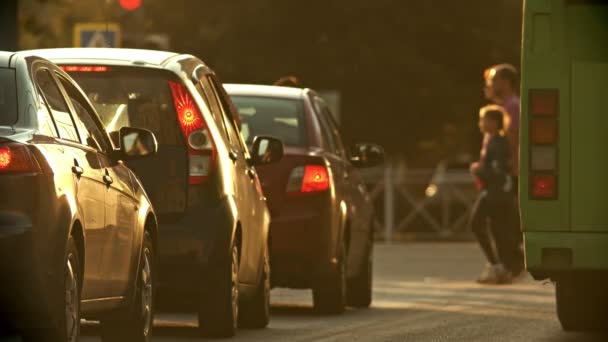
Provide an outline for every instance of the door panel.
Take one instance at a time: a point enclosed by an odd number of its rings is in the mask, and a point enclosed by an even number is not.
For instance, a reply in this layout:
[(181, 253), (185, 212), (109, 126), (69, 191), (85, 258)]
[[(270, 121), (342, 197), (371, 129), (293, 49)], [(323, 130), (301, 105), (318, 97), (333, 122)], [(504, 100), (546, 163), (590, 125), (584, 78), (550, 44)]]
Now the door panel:
[(571, 205), (572, 230), (581, 231), (608, 231), (608, 210), (604, 199), (608, 191), (608, 178), (605, 173), (608, 168), (608, 156), (605, 151), (608, 144), (608, 136), (606, 132), (608, 125), (608, 117), (605, 104), (608, 97), (608, 63), (577, 63), (572, 66), (572, 113), (571, 120), (572, 138), (571, 155), (572, 161), (571, 186), (572, 190)]
[(202, 83), (204, 88), (208, 84), (213, 90), (213, 96), (208, 99), (211, 103), (210, 108), (220, 111), (219, 115), (222, 119), (220, 123), (227, 134), (227, 144), (230, 151), (234, 153), (233, 165), (234, 185), (242, 232), (242, 243), (239, 279), (241, 283), (256, 284), (258, 272), (261, 266), (262, 236), (263, 238), (262, 227), (258, 221), (258, 216), (262, 215), (260, 207), (260, 200), (255, 187), (254, 179), (250, 177), (250, 172), (256, 172), (247, 164), (248, 153), (238, 130), (232, 111), (232, 107), (227, 99), (223, 97), (225, 93), (221, 90), (218, 82), (210, 76)]
[(136, 233), (138, 203), (133, 195), (133, 189), (130, 176), (126, 167), (120, 164), (111, 165), (109, 159), (104, 159), (104, 171), (111, 183), (103, 183), (106, 187), (106, 213), (105, 217), (106, 227), (111, 236), (111, 242), (106, 248), (102, 268), (107, 272), (108, 282), (108, 295), (113, 296), (124, 295), (128, 289), (132, 275), (132, 264), (136, 245), (134, 240)]
[(82, 299), (91, 299), (104, 297), (107, 286), (107, 279), (102, 267), (102, 259), (105, 252), (104, 248), (109, 242), (109, 233), (105, 226), (105, 185), (102, 180), (103, 176), (99, 160), (96, 153), (73, 146), (64, 146), (65, 166), (70, 165), (82, 168), (83, 173), (80, 177), (73, 175), (76, 182), (76, 196), (85, 232), (85, 268)]

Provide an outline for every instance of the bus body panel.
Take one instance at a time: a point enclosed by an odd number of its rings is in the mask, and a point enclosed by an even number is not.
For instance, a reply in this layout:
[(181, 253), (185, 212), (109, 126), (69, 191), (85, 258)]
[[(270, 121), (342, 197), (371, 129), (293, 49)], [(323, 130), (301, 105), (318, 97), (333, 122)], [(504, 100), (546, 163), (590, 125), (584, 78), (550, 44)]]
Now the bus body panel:
[[(608, 270), (608, 203), (605, 199), (608, 195), (608, 45), (608, 0), (526, 0), (524, 6), (524, 21), (522, 55), (522, 104), (520, 166), (520, 197), (522, 228), (524, 232), (527, 267), (536, 278), (555, 277), (566, 271)], [(543, 200), (533, 199), (531, 195), (531, 152), (533, 145), (531, 138), (530, 92), (544, 89), (556, 90), (558, 94), (557, 117), (556, 169), (553, 173), (557, 180), (557, 198)]]
[[(524, 10), (524, 20), (522, 58), (521, 122), (520, 135), (520, 198), (522, 222), (522, 230), (527, 231), (568, 231), (570, 227), (570, 129), (569, 125), (570, 113), (570, 85), (569, 78), (564, 76), (570, 73), (566, 42), (563, 40), (565, 15), (564, 0), (555, 1), (533, 0), (526, 0)], [(530, 167), (529, 130), (529, 89), (556, 89), (559, 93), (558, 113), (557, 172), (558, 185), (557, 192), (558, 196), (556, 200), (546, 201), (530, 200), (530, 175), (528, 171)]]
[(582, 62), (574, 62), (572, 68), (572, 142), (571, 149), (572, 153), (571, 198), (571, 230), (590, 232), (597, 231), (608, 232), (608, 205), (606, 198), (608, 191), (608, 108), (606, 100), (608, 100), (608, 63)]

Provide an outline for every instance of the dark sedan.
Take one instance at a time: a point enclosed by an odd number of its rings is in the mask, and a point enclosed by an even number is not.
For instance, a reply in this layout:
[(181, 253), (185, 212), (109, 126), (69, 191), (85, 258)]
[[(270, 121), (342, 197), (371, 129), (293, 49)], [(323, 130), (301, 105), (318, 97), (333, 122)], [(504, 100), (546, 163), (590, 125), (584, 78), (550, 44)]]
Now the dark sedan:
[(122, 162), (156, 154), (155, 136), (150, 131), (125, 127), (119, 133), (122, 149), (116, 150), (89, 101), (72, 79), (58, 67), (46, 60), (23, 53), (0, 52), (0, 271), (3, 275), (0, 293), (0, 311), (3, 325), (21, 330), (27, 338), (36, 341), (77, 341), (81, 317), (101, 320), (103, 341), (150, 341), (154, 307), (153, 297), (155, 289), (157, 221), (150, 202), (136, 177)]
[(367, 307), (371, 304), (373, 235), (372, 226), (372, 204), (357, 168), (376, 165), (382, 161), (383, 153), (381, 147), (370, 144), (358, 144), (350, 152), (345, 149), (336, 124), (326, 104), (313, 90), (279, 87), (244, 85), (226, 85), (227, 90), (239, 112), (242, 132), (250, 144), (257, 135), (270, 135), (281, 139), (286, 145), (284, 159), (278, 164), (258, 168), (264, 191), (267, 196), (272, 217), (271, 228), (271, 248), (272, 282), (274, 286), (298, 288), (312, 288), (315, 308), (324, 313), (341, 313), (346, 304), (357, 307)]

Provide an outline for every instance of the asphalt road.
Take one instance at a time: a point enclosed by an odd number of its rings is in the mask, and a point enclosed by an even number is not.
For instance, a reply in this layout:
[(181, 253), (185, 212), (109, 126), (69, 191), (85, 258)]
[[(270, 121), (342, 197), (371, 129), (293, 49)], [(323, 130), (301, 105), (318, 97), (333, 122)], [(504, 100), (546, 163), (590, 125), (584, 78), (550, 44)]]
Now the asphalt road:
[[(257, 331), (241, 330), (233, 341), (477, 341), (608, 341), (608, 335), (576, 334), (563, 332), (556, 318), (552, 284), (535, 282), (531, 279), (525, 279), (515, 285), (503, 286), (479, 286), (473, 280), (483, 264), (481, 255), (476, 245), (468, 243), (426, 244), (377, 245), (375, 255), (375, 283), (373, 308), (365, 310), (349, 310), (342, 316), (318, 316), (312, 310), (310, 292), (279, 289), (273, 290), (272, 320), (269, 328)], [(201, 341), (197, 334), (195, 317), (190, 315), (166, 315), (160, 314), (156, 322), (154, 341)], [(90, 342), (99, 341), (94, 324), (84, 327), (85, 336), (82, 341)]]

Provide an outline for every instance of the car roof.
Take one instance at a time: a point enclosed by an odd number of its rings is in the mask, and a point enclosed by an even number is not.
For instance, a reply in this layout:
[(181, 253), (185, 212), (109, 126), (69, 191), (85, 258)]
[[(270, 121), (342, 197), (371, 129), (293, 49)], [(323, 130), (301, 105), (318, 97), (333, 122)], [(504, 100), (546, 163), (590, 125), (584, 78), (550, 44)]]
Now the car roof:
[(274, 97), (281, 98), (300, 99), (304, 97), (307, 92), (311, 90), (304, 88), (299, 88), (275, 86), (244, 84), (224, 84), (226, 91), (231, 95), (251, 96)]
[(153, 66), (162, 67), (167, 60), (181, 55), (177, 53), (163, 51), (136, 49), (110, 48), (59, 48), (55, 49), (49, 49), (31, 50), (27, 52), (50, 60), (59, 63), (68, 63), (72, 62), (82, 64), (83, 60), (87, 60), (92, 64), (98, 63), (103, 64)]

